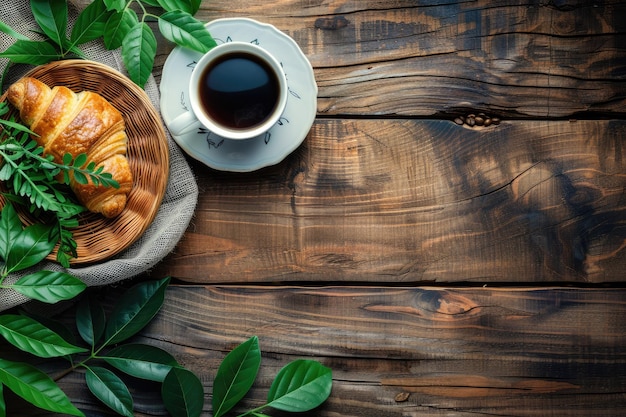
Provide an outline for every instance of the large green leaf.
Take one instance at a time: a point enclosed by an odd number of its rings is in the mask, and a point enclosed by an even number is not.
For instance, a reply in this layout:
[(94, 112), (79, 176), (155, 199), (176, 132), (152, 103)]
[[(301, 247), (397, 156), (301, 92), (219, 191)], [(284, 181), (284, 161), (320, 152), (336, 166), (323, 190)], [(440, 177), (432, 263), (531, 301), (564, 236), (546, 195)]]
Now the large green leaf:
[(86, 284), (79, 279), (65, 272), (57, 271), (40, 270), (23, 277), (13, 284), (11, 288), (27, 297), (51, 304), (64, 300), (72, 299), (82, 292), (86, 288)]
[(111, 14), (104, 28), (103, 40), (107, 49), (112, 50), (116, 49), (122, 46), (123, 40), (133, 27), (135, 27), (139, 22), (138, 16), (134, 10), (128, 8), (120, 12)]
[(4, 51), (5, 52), (0, 53), (0, 57), (6, 58), (15, 63), (34, 65), (42, 65), (60, 58), (61, 55), (57, 49), (48, 42), (42, 41), (18, 40)]
[(291, 412), (301, 412), (308, 411), (320, 405), (327, 399), (330, 394), (332, 386), (332, 371), (318, 362), (309, 360), (297, 360), (285, 366), (278, 374), (272, 384), (268, 396), (268, 406), (281, 410)]
[(157, 347), (143, 344), (128, 344), (118, 346), (110, 350), (102, 359), (112, 366), (127, 374), (135, 377), (158, 382), (162, 382), (173, 367), (179, 366), (176, 359), (169, 353)]
[(128, 417), (134, 417), (133, 410), (133, 399), (127, 387), (122, 380), (111, 371), (105, 368), (97, 367), (88, 367), (85, 376), (87, 385), (90, 391), (102, 402), (120, 415)]
[(172, 416), (181, 417), (198, 417), (201, 415), (204, 402), (204, 390), (201, 382), (195, 374), (186, 369), (177, 367), (171, 369), (163, 382), (162, 389), (162, 397), (165, 406)]
[(16, 31), (11, 27), (2, 21), (0, 19), (0, 31), (3, 32), (16, 39), (24, 40), (28, 40), (30, 39), (26, 36)]
[(118, 300), (109, 318), (105, 331), (105, 345), (115, 344), (127, 339), (135, 334), (148, 324), (157, 313), (163, 304), (165, 291), (169, 282), (169, 278), (156, 281), (148, 281), (137, 284), (124, 293)]
[(214, 379), (212, 404), (214, 417), (219, 417), (223, 415), (235, 406), (247, 393), (255, 381), (260, 366), (261, 358), (259, 345), (257, 336), (253, 336), (230, 352), (223, 360)]
[(64, 47), (67, 45), (66, 33), (68, 17), (67, 0), (30, 0), (31, 9), (36, 22), (47, 36), (59, 46)]
[(12, 204), (5, 204), (0, 215), (0, 256), (3, 260), (7, 260), (7, 255), (10, 250), (11, 244), (22, 231), (22, 225), (18, 215)]
[(122, 44), (122, 57), (125, 67), (127, 68), (130, 79), (139, 86), (143, 88), (151, 74), (153, 69), (157, 43), (156, 38), (151, 28), (144, 22), (138, 22), (127, 34), (124, 38)]
[(175, 11), (167, 12), (161, 15), (158, 20), (159, 29), (163, 36), (170, 41), (178, 45), (204, 53), (208, 51), (217, 44), (204, 25), (190, 14), (176, 9)]
[(77, 45), (96, 39), (104, 34), (105, 29), (105, 25), (111, 14), (106, 8), (103, 0), (95, 0), (82, 11), (77, 18), (72, 28), (70, 39), (73, 44)]
[(82, 412), (72, 405), (69, 399), (52, 379), (47, 375), (36, 368), (28, 364), (9, 361), (0, 358), (0, 385), (4, 385), (23, 399), (40, 408), (52, 412), (77, 416), (85, 416)]
[(197, 12), (201, 4), (201, 0), (157, 0), (158, 4), (166, 11), (174, 11), (178, 10), (186, 12), (193, 15)]
[(37, 356), (45, 358), (58, 357), (87, 351), (84, 349), (70, 344), (53, 331), (29, 317), (25, 316), (9, 314), (0, 315), (0, 334), (10, 343), (22, 350)]
[(106, 317), (105, 312), (101, 304), (94, 298), (88, 297), (84, 297), (78, 304), (76, 312), (76, 324), (79, 334), (83, 340), (91, 346), (94, 347), (104, 333), (106, 322)]
[(0, 383), (0, 417), (6, 417), (6, 403), (4, 399), (3, 391), (3, 387), (4, 387), (2, 383)]
[(114, 10), (118, 12), (122, 11), (126, 6), (127, 1), (125, 0), (104, 0), (104, 2), (108, 10)]
[(35, 223), (22, 230), (14, 239), (11, 245), (11, 249), (6, 258), (6, 269), (9, 273), (25, 269), (35, 265), (43, 260), (54, 248), (56, 242), (50, 238), (52, 226), (39, 223)]

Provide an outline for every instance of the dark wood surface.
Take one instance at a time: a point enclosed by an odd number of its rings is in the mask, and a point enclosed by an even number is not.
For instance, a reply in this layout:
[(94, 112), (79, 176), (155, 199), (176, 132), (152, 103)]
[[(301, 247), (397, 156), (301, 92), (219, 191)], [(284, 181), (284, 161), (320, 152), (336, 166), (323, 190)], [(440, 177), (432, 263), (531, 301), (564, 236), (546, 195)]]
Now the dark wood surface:
[[(626, 404), (626, 2), (526, 1), (278, 0), (252, 3), (240, 0), (204, 1), (198, 17), (206, 21), (222, 17), (249, 17), (273, 24), (295, 39), (312, 62), (319, 89), (318, 118), (302, 146), (278, 165), (249, 174), (220, 173), (191, 160), (201, 191), (195, 218), (174, 252), (149, 273), (149, 277), (174, 276), (163, 310), (137, 339), (167, 349), (201, 376), (208, 397), (203, 415), (210, 416), (210, 391), (218, 363), (231, 348), (257, 334), (264, 354), (260, 378), (240, 410), (262, 403), (274, 373), (291, 359), (315, 358), (333, 369), (334, 391), (326, 404), (306, 416), (621, 416)], [(63, 387), (89, 416), (109, 415), (89, 394), (79, 373), (60, 380)], [(149, 388), (138, 392), (136, 416), (163, 415)], [(155, 73), (156, 80), (171, 46), (160, 42)], [(495, 123), (478, 127), (470, 116), (483, 114)], [(36, 410), (25, 411), (17, 401), (15, 415), (46, 415)]]

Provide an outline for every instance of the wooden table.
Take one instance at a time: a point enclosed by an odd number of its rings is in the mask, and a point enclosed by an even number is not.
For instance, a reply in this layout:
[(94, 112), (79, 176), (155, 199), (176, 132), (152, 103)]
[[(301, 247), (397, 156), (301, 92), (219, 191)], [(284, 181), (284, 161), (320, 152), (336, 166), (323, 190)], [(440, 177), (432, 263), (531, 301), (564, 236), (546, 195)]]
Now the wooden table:
[[(149, 273), (149, 278), (174, 277), (162, 311), (138, 339), (167, 349), (201, 376), (207, 395), (205, 416), (211, 415), (209, 394), (217, 367), (226, 353), (254, 334), (259, 337), (263, 358), (260, 377), (240, 410), (262, 404), (274, 374), (287, 362), (302, 357), (318, 360), (333, 369), (333, 393), (326, 403), (306, 416), (618, 416), (626, 410), (626, 3), (618, 1), (472, 2), (397, 0), (277, 0), (271, 1), (213, 0), (204, 2), (197, 17), (205, 21), (223, 17), (249, 17), (274, 25), (295, 39), (313, 65), (319, 89), (318, 116), (303, 145), (278, 165), (248, 174), (218, 172), (190, 160), (201, 190), (195, 218), (174, 252)], [(110, 415), (87, 394), (80, 375), (62, 380), (62, 385), (89, 416)], [(139, 393), (137, 416), (158, 415), (162, 410)], [(155, 72), (156, 79), (171, 47), (161, 42)]]

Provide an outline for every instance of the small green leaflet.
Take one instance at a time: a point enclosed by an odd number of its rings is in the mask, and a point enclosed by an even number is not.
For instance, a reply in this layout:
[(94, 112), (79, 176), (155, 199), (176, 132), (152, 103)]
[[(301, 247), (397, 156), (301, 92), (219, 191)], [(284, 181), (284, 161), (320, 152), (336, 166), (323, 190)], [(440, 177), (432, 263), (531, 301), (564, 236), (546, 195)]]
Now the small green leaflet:
[(85, 415), (82, 412), (72, 405), (69, 399), (50, 377), (36, 368), (28, 364), (9, 361), (0, 358), (0, 385), (3, 385), (25, 400), (42, 409), (56, 413), (67, 414), (81, 417)]
[(260, 366), (261, 356), (257, 337), (253, 336), (230, 352), (223, 360), (214, 379), (212, 404), (214, 417), (220, 417), (226, 413), (236, 405), (247, 393), (252, 386), (256, 378)]
[(33, 319), (25, 316), (10, 314), (0, 315), (0, 333), (7, 341), (23, 351), (44, 358), (60, 357), (76, 353), (86, 352), (86, 349), (75, 346), (67, 342), (56, 333)]

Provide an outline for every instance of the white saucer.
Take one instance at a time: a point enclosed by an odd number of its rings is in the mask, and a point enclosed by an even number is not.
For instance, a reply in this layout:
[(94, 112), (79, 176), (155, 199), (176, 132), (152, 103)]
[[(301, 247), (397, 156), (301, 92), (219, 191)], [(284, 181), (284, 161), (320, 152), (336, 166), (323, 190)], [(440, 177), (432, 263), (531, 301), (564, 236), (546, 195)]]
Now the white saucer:
[[(294, 40), (273, 26), (245, 18), (224, 18), (207, 23), (207, 28), (218, 44), (233, 41), (245, 41), (257, 44), (272, 54), (281, 62), (288, 80), (289, 95), (285, 111), (281, 119), (265, 134), (248, 140), (232, 140), (223, 138), (203, 128), (178, 136), (172, 135), (177, 144), (190, 156), (217, 170), (240, 172), (248, 172), (279, 163), (302, 143), (310, 130), (316, 115), (317, 107), (317, 88), (312, 67), (308, 60)], [(188, 99), (188, 81), (195, 64), (202, 54), (182, 47), (176, 47), (168, 57), (164, 65), (160, 87), (161, 98), (160, 102), (161, 112), (166, 125), (183, 112), (191, 111)]]

